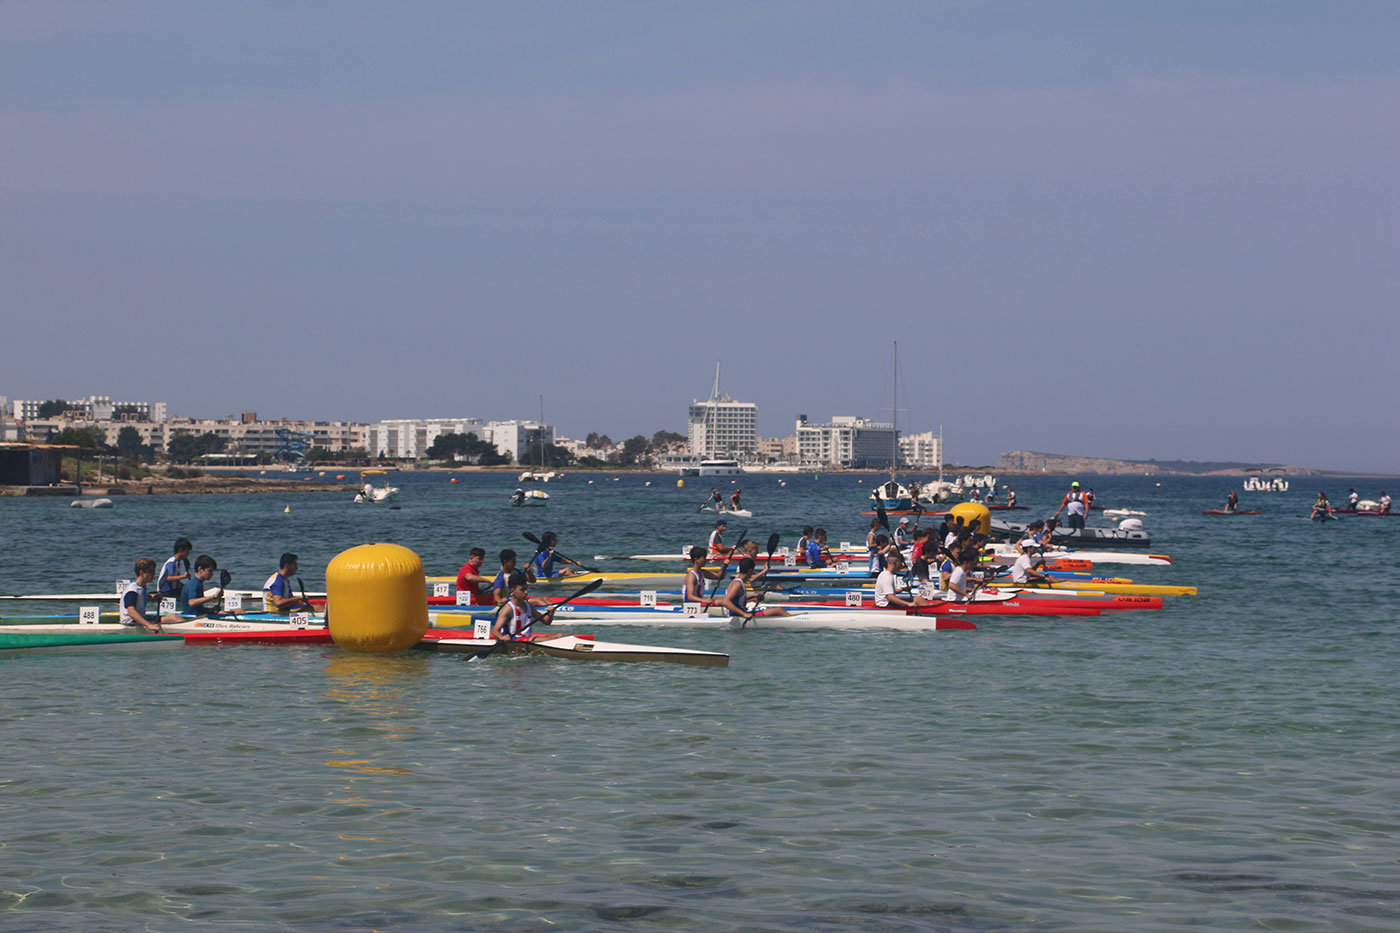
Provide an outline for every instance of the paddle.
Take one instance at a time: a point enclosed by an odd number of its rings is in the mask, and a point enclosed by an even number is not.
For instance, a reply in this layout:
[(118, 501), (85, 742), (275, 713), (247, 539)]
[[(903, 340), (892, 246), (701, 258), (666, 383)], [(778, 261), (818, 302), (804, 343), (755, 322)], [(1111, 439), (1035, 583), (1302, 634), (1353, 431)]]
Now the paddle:
[[(597, 568), (587, 567), (560, 552), (556, 550), (555, 555), (556, 557), (581, 568), (582, 570), (595, 573), (600, 572)], [(541, 539), (532, 533), (524, 531), (523, 536), (537, 546), (536, 555), (546, 549), (543, 545)]]
[[(746, 597), (742, 603), (750, 617), (763, 601), (769, 591), (769, 587), (765, 585), (757, 594), (752, 604), (748, 603)], [(770, 567), (772, 557), (777, 548), (781, 536), (775, 532), (769, 535), (767, 543), (767, 555), (769, 559), (768, 563)], [(746, 627), (749, 618), (745, 618), (741, 624), (741, 628)], [(766, 567), (761, 576), (766, 576), (769, 567)]]
[[(228, 585), (232, 578), (232, 573), (225, 569), (220, 571), (220, 594), (221, 602), (224, 597)], [(236, 610), (228, 610), (235, 620), (239, 618)]]
[(302, 599), (304, 605), (306, 610), (309, 615), (314, 615), (314, 610), (312, 605), (307, 596), (302, 578), (297, 577), (298, 586)]
[[(708, 603), (713, 604), (715, 594), (727, 571), (728, 566), (734, 555), (735, 549), (731, 548), (725, 558), (707, 601)], [(745, 540), (747, 527), (739, 533), (738, 538), (739, 542)]]

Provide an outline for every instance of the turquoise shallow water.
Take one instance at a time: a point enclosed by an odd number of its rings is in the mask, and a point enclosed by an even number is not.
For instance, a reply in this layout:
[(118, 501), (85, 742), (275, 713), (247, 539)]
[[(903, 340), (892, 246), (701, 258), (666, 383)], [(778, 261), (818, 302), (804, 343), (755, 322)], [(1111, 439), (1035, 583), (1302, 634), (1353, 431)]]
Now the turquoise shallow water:
[[(6, 741), (0, 777), (0, 929), (459, 929), (1284, 930), (1400, 929), (1400, 717), (1395, 708), (1398, 519), (1351, 519), (1322, 528), (1297, 518), (1316, 489), (1245, 496), (1268, 515), (1202, 520), (1228, 488), (1217, 480), (1096, 479), (1100, 502), (1146, 510), (1156, 550), (1173, 554), (1173, 568), (1123, 570), (1142, 581), (1199, 584), (1202, 596), (1175, 600), (1163, 611), (1085, 620), (979, 620), (979, 631), (929, 634), (613, 629), (606, 637), (729, 651), (728, 670), (501, 658), (472, 664), (440, 655), (360, 656), (321, 646), (194, 648), (143, 655), (30, 656), (0, 661), (0, 718)], [(519, 532), (555, 527), (571, 555), (677, 550), (709, 528), (692, 510), (704, 489), (675, 490), (673, 477), (574, 476), (550, 487), (551, 506), (526, 512), (503, 505), (512, 477), (404, 476), (400, 511), (352, 506), (344, 495), (126, 497), (111, 511), (71, 510), (63, 500), (0, 500), (0, 591), (107, 589), (139, 553), (163, 559), (173, 536), (184, 533), (255, 587), (285, 548), (299, 552), (309, 589), (335, 551), (368, 540), (393, 540), (419, 550), (431, 572), (453, 572), (470, 545), (527, 547)], [(836, 541), (862, 539), (861, 487), (854, 476), (745, 477), (755, 536), (823, 523)], [(1054, 506), (1062, 481), (1016, 480), (1022, 503)]]

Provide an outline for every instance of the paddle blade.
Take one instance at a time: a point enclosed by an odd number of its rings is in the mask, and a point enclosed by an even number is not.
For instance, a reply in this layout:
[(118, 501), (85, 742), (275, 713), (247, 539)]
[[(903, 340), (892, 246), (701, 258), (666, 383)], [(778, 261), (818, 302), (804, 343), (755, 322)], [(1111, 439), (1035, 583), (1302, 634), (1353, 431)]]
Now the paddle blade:
[(225, 569), (220, 571), (220, 588), (223, 589), (227, 587), (232, 578), (232, 573)]
[(524, 532), (522, 537), (537, 545), (541, 543), (541, 539), (532, 533), (530, 532)]
[(769, 535), (767, 543), (767, 554), (771, 557), (777, 549), (780, 538), (780, 534), (776, 532)]

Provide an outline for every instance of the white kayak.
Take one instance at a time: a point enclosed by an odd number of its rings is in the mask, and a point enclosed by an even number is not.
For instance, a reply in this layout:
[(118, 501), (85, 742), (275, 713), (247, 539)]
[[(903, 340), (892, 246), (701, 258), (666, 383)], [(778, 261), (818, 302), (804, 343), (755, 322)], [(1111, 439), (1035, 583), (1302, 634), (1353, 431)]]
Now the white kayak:
[[(243, 616), (237, 620), (230, 618), (191, 619), (186, 621), (161, 623), (163, 634), (183, 634), (209, 632), (242, 632), (301, 627), (324, 629), (324, 620), (315, 618), (309, 626), (293, 625), (289, 617), (270, 618), (265, 616), (253, 617)], [(139, 628), (115, 622), (101, 622), (93, 624), (83, 624), (75, 620), (69, 621), (49, 621), (26, 623), (0, 623), (0, 634), (16, 634), (33, 633), (42, 634), (109, 633), (142, 633)]]
[[(1050, 548), (1045, 553), (1046, 561), (1052, 561), (1057, 559), (1076, 560), (1085, 560), (1095, 564), (1114, 564), (1148, 566), (1171, 566), (1171, 558), (1166, 555), (1054, 548)], [(998, 543), (989, 549), (995, 557), (1014, 561), (1020, 554), (1012, 543)]]
[(1114, 520), (1130, 517), (1145, 517), (1148, 513), (1143, 511), (1127, 509), (1108, 509), (1103, 512), (1104, 516)]
[(750, 518), (754, 515), (750, 510), (744, 509), (723, 509), (717, 510), (708, 506), (702, 506), (700, 511), (714, 513), (718, 512), (719, 516), (726, 517)]
[(633, 662), (653, 661), (722, 667), (728, 666), (729, 654), (691, 649), (599, 641), (590, 636), (564, 635), (537, 635), (528, 640), (510, 641), (470, 638), (426, 638), (415, 646), (422, 650), (468, 654), (475, 658), (496, 655), (537, 654), (574, 660)]
[[(812, 629), (926, 631), (976, 628), (964, 620), (928, 615), (908, 615), (893, 611), (812, 609), (785, 616), (759, 616), (745, 625), (742, 619), (734, 619), (725, 615), (687, 614), (680, 607), (638, 608), (578, 607), (562, 606), (556, 616), (571, 626), (632, 625), (652, 625), (668, 627), (755, 628), (806, 630)], [(464, 627), (471, 623), (466, 613), (442, 613), (430, 613), (430, 624), (436, 628)]]
[[(115, 592), (0, 595), (0, 600), (9, 601), (57, 602), (117, 602), (123, 594)], [(263, 593), (259, 590), (247, 590), (227, 589), (226, 594), (239, 596), (243, 599), (261, 601)], [(307, 594), (307, 598), (312, 600), (325, 598), (325, 592), (313, 592)]]

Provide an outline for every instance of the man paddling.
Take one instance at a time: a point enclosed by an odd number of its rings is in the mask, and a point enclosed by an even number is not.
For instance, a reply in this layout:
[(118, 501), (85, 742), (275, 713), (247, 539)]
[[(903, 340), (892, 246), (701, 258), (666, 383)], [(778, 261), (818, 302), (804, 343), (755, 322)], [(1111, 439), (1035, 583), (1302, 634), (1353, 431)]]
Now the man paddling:
[(535, 623), (552, 624), (554, 613), (553, 607), (540, 611), (532, 602), (528, 592), (528, 581), (524, 573), (515, 570), (510, 576), (508, 581), (510, 596), (498, 611), (489, 636), (496, 640), (529, 640)]
[(876, 607), (894, 607), (907, 609), (929, 605), (929, 601), (920, 596), (914, 596), (912, 600), (900, 596), (897, 591), (901, 588), (899, 575), (905, 569), (903, 558), (899, 551), (893, 549), (887, 553), (885, 568), (878, 574), (874, 589)]
[(154, 580), (156, 573), (156, 565), (153, 559), (144, 557), (136, 561), (134, 567), (135, 578), (127, 584), (121, 596), (119, 622), (123, 625), (137, 627), (146, 632), (160, 634), (162, 622), (181, 622), (181, 617), (177, 615), (151, 618), (147, 612), (147, 597), (146, 587)]
[(279, 570), (268, 578), (263, 587), (264, 602), (269, 612), (288, 614), (297, 610), (311, 611), (310, 605), (294, 593), (290, 580), (296, 576), (298, 568), (298, 555), (288, 552), (281, 555), (279, 562)]
[(755, 563), (751, 558), (745, 557), (738, 562), (736, 578), (730, 582), (724, 595), (717, 603), (727, 611), (730, 618), (739, 618), (747, 622), (758, 616), (786, 616), (790, 614), (782, 607), (771, 607), (757, 608), (757, 604), (751, 608), (747, 604), (747, 596), (748, 588), (755, 575)]
[(1227, 498), (1225, 509), (1226, 512), (1232, 513), (1238, 511), (1238, 496), (1236, 490), (1231, 490)]
[(481, 570), (485, 556), (485, 550), (479, 547), (472, 547), (469, 552), (469, 560), (460, 568), (456, 582), (456, 593), (469, 593), (470, 605), (493, 606), (497, 604), (494, 594), (491, 578), (482, 574)]

